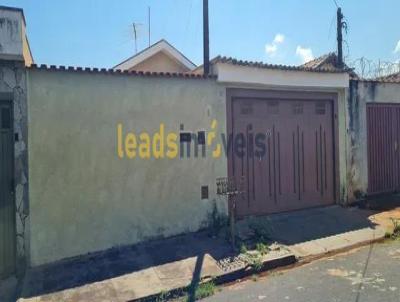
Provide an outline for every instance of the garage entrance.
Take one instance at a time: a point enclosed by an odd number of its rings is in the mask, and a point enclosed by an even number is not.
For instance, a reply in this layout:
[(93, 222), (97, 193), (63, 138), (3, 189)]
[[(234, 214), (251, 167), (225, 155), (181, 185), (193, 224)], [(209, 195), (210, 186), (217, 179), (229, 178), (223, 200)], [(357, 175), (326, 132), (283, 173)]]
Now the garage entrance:
[(13, 144), (12, 115), (11, 102), (6, 102), (0, 101), (0, 279), (6, 278), (15, 272), (15, 242), (16, 238), (15, 229), (15, 207), (13, 195)]
[[(230, 110), (232, 119), (228, 125), (235, 137), (242, 135), (247, 143), (243, 156), (233, 152), (229, 164), (229, 174), (238, 179), (242, 176), (245, 181), (245, 195), (237, 204), (237, 215), (241, 217), (251, 215), (258, 215), (288, 211), (332, 204), (335, 202), (335, 156), (333, 112), (333, 99), (319, 98), (314, 97), (307, 99), (294, 95), (275, 92), (270, 95), (254, 97), (250, 96), (242, 96), (232, 97)], [(265, 145), (265, 153), (262, 157), (256, 143), (251, 143), (258, 134), (258, 144), (261, 140), (260, 133), (264, 137)]]
[(368, 161), (368, 194), (391, 193), (400, 190), (400, 155), (399, 151), (400, 135), (400, 104), (367, 104)]

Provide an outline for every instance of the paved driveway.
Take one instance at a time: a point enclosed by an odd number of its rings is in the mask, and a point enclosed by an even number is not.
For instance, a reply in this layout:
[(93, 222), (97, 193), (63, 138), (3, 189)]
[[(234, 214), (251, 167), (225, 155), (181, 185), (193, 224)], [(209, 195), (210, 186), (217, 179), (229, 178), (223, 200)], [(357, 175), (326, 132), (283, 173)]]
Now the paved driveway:
[(261, 278), (256, 281), (247, 281), (223, 288), (222, 291), (204, 301), (216, 301), (220, 302), (227, 301), (233, 302), (258, 301), (283, 301), (310, 302), (314, 301), (333, 302), (396, 302), (400, 301), (400, 241), (389, 243), (377, 244), (331, 258), (321, 260), (281, 273), (277, 273)]

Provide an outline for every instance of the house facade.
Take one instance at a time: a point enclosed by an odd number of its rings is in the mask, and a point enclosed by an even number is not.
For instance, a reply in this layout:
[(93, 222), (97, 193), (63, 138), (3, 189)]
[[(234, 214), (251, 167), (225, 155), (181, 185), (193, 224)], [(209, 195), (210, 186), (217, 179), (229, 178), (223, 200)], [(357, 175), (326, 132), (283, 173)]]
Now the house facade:
[[(8, 235), (0, 238), (7, 261), (0, 264), (2, 278), (18, 271), (17, 266), (36, 266), (84, 254), (199, 230), (211, 224), (215, 211), (222, 216), (228, 216), (228, 203), (217, 195), (216, 178), (228, 177), (242, 183), (244, 194), (237, 203), (236, 218), (270, 214), (335, 204), (348, 204), (367, 195), (398, 190), (399, 177), (394, 170), (387, 174), (389, 167), (399, 163), (397, 134), (399, 117), (400, 82), (392, 79), (364, 81), (355, 78), (351, 70), (336, 68), (334, 56), (328, 55), (301, 66), (283, 66), (218, 57), (211, 61), (211, 75), (206, 76), (182, 55), (162, 41), (111, 69), (35, 65), (18, 50), (18, 57), (1, 58), (2, 77), (0, 82), (1, 92), (6, 101), (1, 103), (2, 147), (1, 159), (3, 184), (1, 202), (8, 205), (6, 212), (2, 207), (2, 232)], [(18, 21), (23, 25), (23, 16), (20, 10)], [(383, 140), (382, 132), (390, 147)]]
[(0, 279), (16, 273), (23, 273), (26, 263), (26, 258), (29, 244), (28, 232), (29, 224), (28, 219), (29, 205), (28, 182), (28, 136), (27, 117), (28, 113), (27, 102), (27, 79), (26, 66), (30, 65), (33, 61), (25, 31), (25, 20), (23, 11), (19, 9), (0, 6), (0, 142), (0, 262)]
[(196, 68), (196, 65), (192, 62), (178, 50), (165, 40), (163, 39), (127, 59), (113, 67), (114, 70), (153, 72), (176, 72), (181, 73), (190, 72)]

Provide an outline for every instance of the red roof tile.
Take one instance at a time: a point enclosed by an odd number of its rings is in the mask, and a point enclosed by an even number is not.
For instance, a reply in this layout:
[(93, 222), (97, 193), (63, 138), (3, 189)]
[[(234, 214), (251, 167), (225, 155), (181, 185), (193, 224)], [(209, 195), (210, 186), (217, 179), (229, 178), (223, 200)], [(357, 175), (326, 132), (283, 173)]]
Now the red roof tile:
[(63, 71), (68, 71), (86, 73), (92, 73), (115, 74), (121, 74), (133, 76), (152, 77), (159, 77), (182, 78), (198, 79), (217, 78), (213, 75), (206, 76), (202, 74), (195, 74), (190, 72), (186, 73), (164, 72), (154, 72), (146, 71), (148, 72), (138, 71), (118, 70), (102, 68), (101, 69), (97, 68), (82, 67), (64, 66), (60, 66), (50, 65), (50, 66), (43, 64), (39, 65), (33, 64), (26, 68), (36, 70)]
[(240, 60), (230, 57), (224, 57), (218, 56), (211, 61), (211, 63), (225, 63), (235, 65), (254, 67), (261, 68), (270, 69), (274, 69), (292, 71), (314, 72), (333, 73), (345, 73), (350, 71), (352, 69), (346, 68), (341, 69), (339, 68), (333, 68), (326, 66), (318, 66), (315, 64), (311, 64), (310, 66), (306, 65), (307, 63), (303, 65), (297, 66), (282, 65), (270, 64), (261, 62), (257, 62)]

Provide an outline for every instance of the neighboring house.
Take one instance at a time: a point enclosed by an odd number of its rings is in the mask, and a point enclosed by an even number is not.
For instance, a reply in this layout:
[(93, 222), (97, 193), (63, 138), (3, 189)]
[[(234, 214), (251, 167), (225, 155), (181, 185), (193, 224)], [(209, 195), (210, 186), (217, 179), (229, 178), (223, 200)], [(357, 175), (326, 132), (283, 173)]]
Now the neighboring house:
[[(273, 64), (267, 64), (263, 62), (251, 62), (228, 57), (217, 56), (210, 61), (210, 71), (213, 75), (218, 72), (215, 68), (215, 63), (221, 62), (230, 63), (238, 65), (243, 65), (255, 67), (261, 67), (273, 69), (280, 69), (295, 70), (310, 71), (333, 72), (341, 72), (345, 71), (349, 74), (352, 79), (358, 77), (356, 73), (350, 68), (346, 65), (342, 68), (338, 67), (338, 61), (336, 53), (328, 53), (303, 64), (298, 66), (289, 66)], [(200, 65), (191, 72), (198, 74), (203, 74), (203, 65)]]
[(26, 24), (24, 14), (22, 10), (17, 8), (2, 6), (0, 6), (0, 60), (12, 60), (26, 62), (24, 63), (28, 66), (33, 63), (33, 59), (26, 33)]
[(379, 77), (378, 76), (377, 80), (382, 81), (395, 82), (399, 82), (400, 80), (400, 72), (396, 72), (398, 73), (393, 73), (385, 76)]
[[(302, 67), (313, 69), (337, 70), (341, 68), (338, 67), (338, 58), (336, 54), (334, 53), (328, 53), (303, 64)], [(358, 75), (349, 67), (345, 64), (344, 65), (342, 69), (347, 71), (352, 79), (357, 79)]]
[(0, 239), (0, 279), (14, 273), (19, 269), (20, 273), (24, 270), (26, 256), (25, 251), (29, 249), (26, 245), (25, 227), (28, 208), (28, 174), (27, 133), (27, 106), (26, 66), (32, 65), (33, 60), (26, 34), (26, 27), (24, 14), (22, 9), (0, 6), (0, 147)]
[[(30, 226), (30, 265), (39, 265), (65, 258), (118, 246), (195, 231), (210, 225), (213, 209), (217, 208), (219, 215), (227, 216), (226, 204), (216, 194), (216, 181), (218, 177), (246, 178), (245, 195), (237, 204), (237, 217), (268, 214), (347, 202), (346, 161), (340, 156), (346, 154), (344, 141), (346, 137), (344, 114), (338, 114), (346, 111), (346, 90), (349, 84), (349, 76), (345, 70), (326, 70), (238, 61), (230, 58), (219, 57), (212, 62), (213, 75), (207, 77), (190, 73), (143, 73), (138, 71), (96, 70), (81, 68), (34, 66), (28, 69), (29, 81)], [(247, 154), (245, 158), (233, 153), (232, 144), (225, 155), (222, 135), (236, 138), (243, 134), (250, 135), (250, 132), (265, 134), (266, 156), (256, 158)], [(147, 152), (138, 147), (147, 136), (144, 132), (149, 133), (153, 142), (155, 133), (167, 143), (170, 132), (176, 133), (177, 150), (164, 145), (164, 151), (170, 150), (171, 154), (157, 155), (154, 146)], [(206, 132), (205, 157), (195, 143), (190, 144), (190, 157), (184, 141), (188, 136), (191, 143), (192, 138), (202, 132)]]
[(175, 72), (179, 73), (190, 72), (197, 66), (192, 62), (179, 51), (164, 39), (162, 39), (154, 44), (113, 67), (114, 70), (141, 71), (148, 72), (146, 71), (155, 72)]
[[(335, 54), (329, 54), (300, 66), (286, 66), (247, 61), (218, 56), (211, 61), (211, 75), (207, 76), (176, 49), (163, 40), (111, 69), (34, 65), (24, 68), (22, 57), (29, 66), (30, 57), (22, 55), (24, 42), (21, 36), (18, 45), (11, 43), (16, 51), (1, 59), (0, 96), (0, 138), (5, 151), (1, 153), (0, 171), (2, 190), (0, 212), (1, 225), (7, 225), (0, 237), (0, 278), (11, 275), (18, 267), (35, 266), (88, 253), (199, 230), (211, 224), (217, 208), (217, 214), (225, 217), (228, 213), (226, 203), (217, 196), (216, 180), (220, 177), (230, 177), (239, 181), (244, 180), (244, 195), (237, 201), (235, 215), (239, 218), (335, 204), (347, 204), (368, 194), (393, 192), (400, 189), (400, 130), (400, 79), (362, 81), (348, 68), (337, 68)], [(257, 133), (264, 138), (264, 154), (252, 153), (252, 147), (243, 147), (243, 140), (258, 143)], [(18, 25), (23, 23), (21, 11), (10, 9), (10, 15), (16, 13)]]

